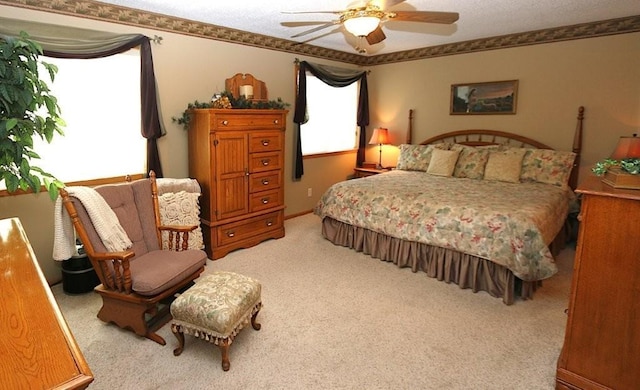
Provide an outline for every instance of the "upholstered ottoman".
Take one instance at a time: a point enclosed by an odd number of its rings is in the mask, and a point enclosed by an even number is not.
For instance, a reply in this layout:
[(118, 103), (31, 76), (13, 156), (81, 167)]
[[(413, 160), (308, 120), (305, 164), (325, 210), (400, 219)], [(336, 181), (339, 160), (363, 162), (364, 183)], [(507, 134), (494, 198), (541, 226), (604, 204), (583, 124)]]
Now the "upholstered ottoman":
[(256, 322), (256, 317), (262, 306), (261, 299), (261, 285), (257, 280), (236, 273), (219, 271), (199, 278), (194, 285), (173, 301), (170, 308), (173, 319), (171, 325), (172, 331), (178, 340), (179, 345), (174, 351), (175, 356), (181, 355), (184, 347), (184, 334), (192, 335), (208, 341), (219, 346), (222, 357), (222, 367), (224, 371), (230, 370), (229, 347), (238, 333), (251, 321), (252, 327), (257, 331), (262, 326)]

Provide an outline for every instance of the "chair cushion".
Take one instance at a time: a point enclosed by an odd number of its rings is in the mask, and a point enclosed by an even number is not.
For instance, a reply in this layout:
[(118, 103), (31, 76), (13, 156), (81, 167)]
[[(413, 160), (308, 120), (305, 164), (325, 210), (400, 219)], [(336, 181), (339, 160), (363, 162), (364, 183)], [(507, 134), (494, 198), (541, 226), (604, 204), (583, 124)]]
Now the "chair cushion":
[(181, 295), (172, 303), (171, 308), (174, 324), (180, 326), (187, 333), (192, 334), (204, 332), (215, 338), (232, 338), (248, 322), (251, 317), (261, 306), (261, 284), (256, 280), (249, 277), (231, 272), (218, 271), (196, 280), (196, 284)]
[(132, 290), (140, 295), (149, 296), (155, 295), (164, 291), (172, 287), (185, 280), (187, 276), (194, 273), (205, 264), (207, 257), (206, 253), (201, 250), (174, 251), (162, 250), (154, 250), (132, 260), (130, 267), (132, 278)]
[(151, 192), (151, 187), (149, 179), (142, 179), (129, 183), (110, 184), (96, 187), (96, 191), (98, 191), (113, 210), (117, 216), (122, 226), (133, 243), (132, 249), (135, 253), (136, 258), (150, 251), (160, 249), (156, 232), (154, 209)]

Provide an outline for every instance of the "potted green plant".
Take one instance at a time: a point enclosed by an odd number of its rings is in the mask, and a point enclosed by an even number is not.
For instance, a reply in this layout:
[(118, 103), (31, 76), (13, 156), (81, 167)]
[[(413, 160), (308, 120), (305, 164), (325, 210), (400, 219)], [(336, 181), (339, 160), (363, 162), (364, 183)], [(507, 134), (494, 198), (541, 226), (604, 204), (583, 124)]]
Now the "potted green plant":
[(0, 183), (4, 182), (9, 193), (19, 189), (39, 192), (43, 184), (49, 192), (51, 199), (57, 199), (58, 189), (65, 185), (51, 174), (32, 164), (32, 160), (41, 158), (34, 149), (34, 138), (39, 137), (50, 143), (56, 133), (63, 135), (64, 122), (60, 116), (60, 110), (56, 98), (51, 95), (48, 85), (40, 76), (39, 63), (46, 69), (52, 82), (57, 71), (57, 67), (39, 60), (43, 52), (39, 44), (29, 39), (28, 34), (21, 32), (20, 37), (0, 36)]
[(611, 159), (607, 159), (597, 162), (592, 169), (592, 172), (598, 176), (604, 175), (607, 171), (613, 167), (619, 167), (623, 171), (627, 173), (635, 175), (640, 174), (640, 158), (626, 158), (621, 160)]

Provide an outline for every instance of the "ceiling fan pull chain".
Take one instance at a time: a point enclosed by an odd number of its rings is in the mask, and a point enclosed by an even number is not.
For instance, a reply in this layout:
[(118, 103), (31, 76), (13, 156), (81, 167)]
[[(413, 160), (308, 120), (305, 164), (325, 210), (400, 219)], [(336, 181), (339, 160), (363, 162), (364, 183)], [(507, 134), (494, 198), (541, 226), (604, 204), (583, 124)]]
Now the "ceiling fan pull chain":
[(360, 54), (366, 54), (367, 52), (366, 48), (364, 47), (365, 41), (365, 36), (361, 36), (357, 37), (357, 44), (355, 47), (356, 51)]

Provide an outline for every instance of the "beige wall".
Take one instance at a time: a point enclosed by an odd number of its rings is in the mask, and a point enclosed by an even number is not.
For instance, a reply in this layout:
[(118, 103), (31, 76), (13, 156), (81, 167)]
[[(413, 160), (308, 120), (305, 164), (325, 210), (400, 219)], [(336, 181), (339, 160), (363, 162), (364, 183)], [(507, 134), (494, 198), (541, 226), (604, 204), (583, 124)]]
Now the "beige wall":
[[(144, 29), (4, 6), (0, 6), (0, 13), (5, 17), (123, 33), (142, 33), (149, 36), (158, 35), (163, 37), (162, 44), (152, 46), (162, 116), (167, 134), (159, 140), (159, 149), (165, 177), (188, 177), (187, 132), (170, 120), (174, 116), (180, 116), (188, 103), (198, 100), (202, 102), (210, 100), (213, 93), (224, 91), (225, 80), (238, 73), (249, 73), (266, 83), (270, 100), (279, 97), (291, 104), (286, 133), (285, 170), (285, 190), (286, 216), (310, 210), (318, 199), (324, 189), (332, 183), (346, 179), (355, 164), (355, 154), (336, 157), (311, 159), (306, 162), (304, 178), (298, 182), (292, 181), (293, 139), (294, 67), (294, 59), (312, 60), (293, 54)], [(53, 204), (46, 194), (0, 197), (0, 218), (18, 216), (22, 222), (48, 281), (53, 284), (61, 279), (60, 268), (51, 258), (53, 230)], [(312, 188), (312, 197), (307, 196), (308, 188)], [(109, 109), (105, 106), (105, 114), (108, 119)], [(317, 60), (313, 61), (333, 64), (328, 61)], [(113, 120), (117, 125), (117, 116)]]
[[(593, 164), (611, 153), (619, 136), (640, 132), (640, 33), (628, 34), (466, 54), (379, 66), (373, 69), (370, 82), (372, 125), (389, 127), (396, 144), (403, 143), (408, 123), (408, 109), (414, 109), (414, 142), (418, 142), (441, 132), (472, 128), (504, 130), (528, 136), (558, 149), (571, 150), (578, 107), (585, 106), (584, 136), (581, 177), (586, 175)], [(519, 88), (516, 115), (449, 115), (450, 85), (460, 83), (505, 80), (519, 79)], [(398, 155), (391, 146), (383, 150), (387, 165), (394, 165), (393, 157)], [(371, 148), (367, 160), (377, 160), (377, 148)]]
[[(372, 67), (369, 79), (371, 111), (371, 127), (388, 126), (397, 145), (404, 142), (408, 111), (414, 108), (414, 140), (420, 140), (439, 132), (473, 127), (505, 130), (527, 135), (561, 149), (570, 149), (578, 105), (585, 105), (586, 111), (583, 164), (591, 164), (611, 152), (618, 136), (637, 131), (640, 121), (640, 34), (623, 35), (446, 57)], [(285, 160), (285, 214), (289, 216), (311, 210), (324, 190), (333, 183), (347, 178), (355, 164), (355, 154), (309, 159), (305, 160), (305, 176), (298, 182), (292, 181), (294, 79), (293, 64), (296, 55), (192, 37), (5, 6), (0, 6), (0, 14), (7, 17), (125, 33), (139, 32), (149, 36), (160, 35), (164, 38), (161, 45), (152, 45), (163, 121), (168, 134), (158, 142), (165, 177), (188, 177), (187, 132), (171, 121), (171, 116), (179, 116), (190, 101), (208, 101), (213, 93), (224, 90), (224, 80), (238, 73), (250, 73), (267, 84), (270, 99), (279, 97), (292, 104), (287, 126)], [(0, 197), (0, 218), (18, 216), (22, 222), (49, 283), (60, 281), (60, 270), (51, 258), (53, 230), (53, 205), (46, 194)], [(450, 85), (454, 83), (500, 80), (520, 79), (517, 115), (477, 116), (448, 116)], [(384, 165), (394, 165), (398, 150), (390, 145), (383, 148)], [(367, 161), (378, 161), (378, 148), (372, 145), (367, 152)], [(302, 60), (331, 63), (297, 56)], [(312, 197), (307, 196), (308, 188), (312, 188)]]

